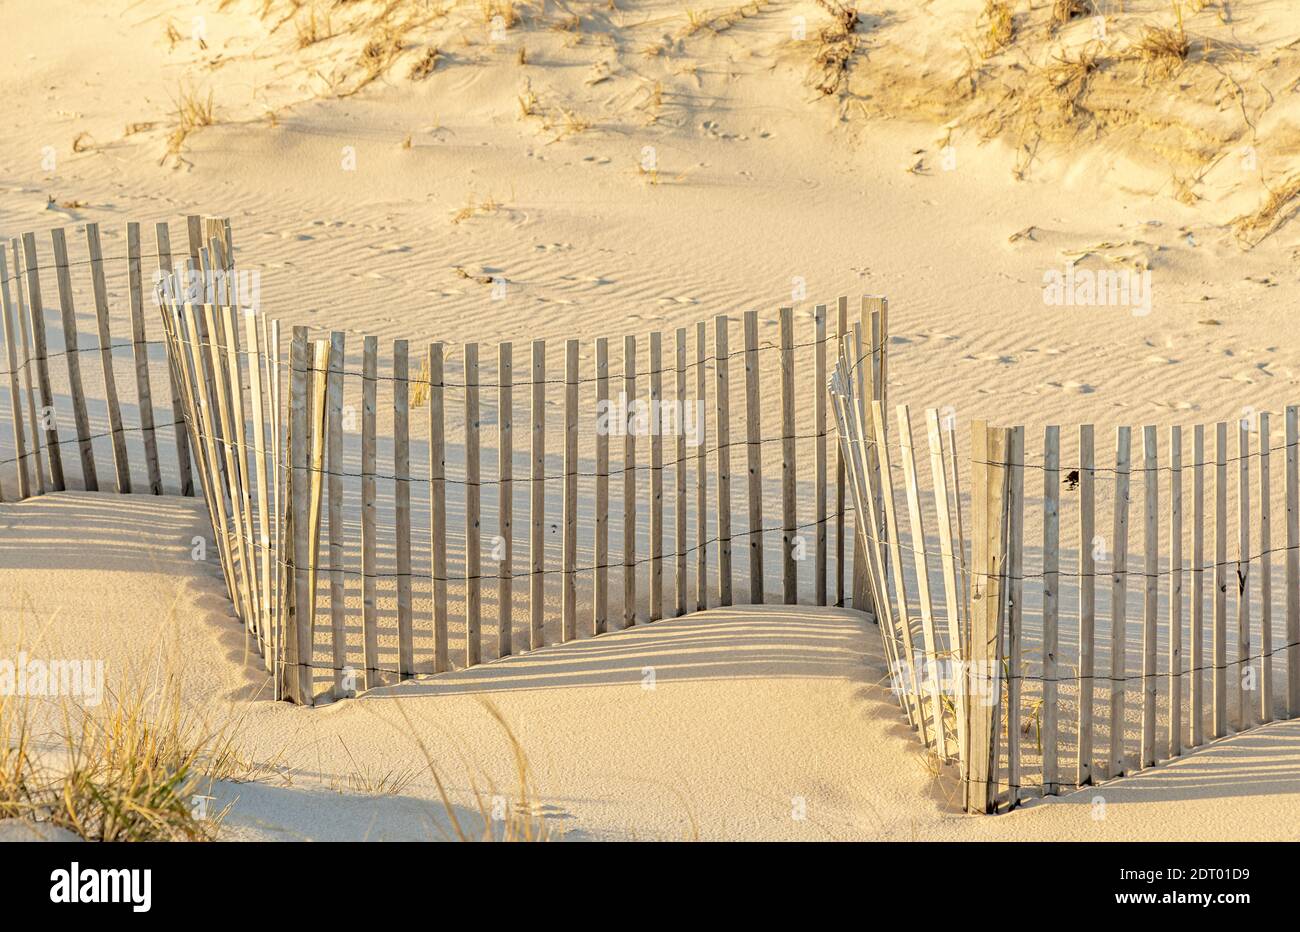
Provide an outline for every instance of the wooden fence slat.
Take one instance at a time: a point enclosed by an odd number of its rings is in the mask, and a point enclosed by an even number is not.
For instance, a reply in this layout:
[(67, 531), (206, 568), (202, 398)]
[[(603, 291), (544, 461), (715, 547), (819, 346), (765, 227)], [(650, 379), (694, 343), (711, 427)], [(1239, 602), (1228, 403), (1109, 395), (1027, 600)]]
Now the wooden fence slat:
[(708, 487), (707, 455), (708, 443), (707, 418), (703, 416), (707, 403), (707, 323), (701, 320), (696, 326), (696, 402), (701, 415), (699, 427), (700, 433), (696, 456), (696, 600), (695, 607), (698, 612), (708, 608), (708, 511), (707, 507)]
[[(835, 554), (836, 570), (835, 605), (840, 608), (845, 605), (846, 587), (846, 557), (845, 536), (846, 530), (845, 461), (843, 452), (837, 443), (836, 448), (836, 545)], [(849, 334), (847, 323), (847, 296), (842, 296), (837, 299), (836, 336), (836, 347), (842, 347), (845, 339)], [(855, 534), (851, 552), (856, 567), (858, 552), (858, 545)]]
[(1260, 667), (1258, 679), (1259, 697), (1258, 721), (1265, 724), (1274, 720), (1273, 698), (1274, 678), (1274, 664), (1272, 630), (1271, 540), (1270, 439), (1269, 412), (1259, 412), (1257, 425), (1259, 460), (1259, 498), (1260, 506), (1259, 527), (1260, 555), (1258, 568), (1260, 599)]
[[(331, 636), (335, 698), (343, 698), (346, 694), (345, 671), (347, 667), (346, 603), (343, 510), (343, 380), (346, 358), (345, 333), (333, 330), (330, 336), (330, 349), (327, 391), (327, 450)], [(259, 418), (255, 428), (261, 446), (260, 399), (255, 387), (253, 407)], [(250, 336), (255, 332), (254, 312), (249, 308)], [(257, 386), (257, 374), (253, 373), (249, 382)], [(262, 495), (261, 486), (265, 480), (259, 475), (259, 499)]]
[(478, 344), (472, 341), (463, 346), (465, 393), (465, 452), (466, 470), (465, 493), (465, 579), (466, 667), (481, 663), (481, 548), (480, 435)]
[[(873, 522), (855, 524), (855, 534), (862, 544), (861, 551), (865, 557), (862, 566), (863, 575), (871, 578), (872, 584), (864, 590), (873, 601), (872, 610), (881, 633), (893, 689), (911, 727), (919, 727), (923, 716), (912, 670), (903, 658), (902, 635), (895, 621), (903, 616), (894, 610), (884, 576), (885, 565), (878, 525)], [(855, 514), (869, 514), (878, 496), (876, 485), (878, 479), (868, 470), (867, 402), (860, 392), (854, 393), (854, 380), (850, 361), (862, 356), (857, 328), (841, 345), (841, 357), (837, 370), (837, 376), (846, 400), (840, 427), (846, 441), (846, 472)]]
[(435, 672), (444, 672), (450, 669), (448, 634), (447, 576), (446, 482), (444, 396), (444, 344), (436, 341), (428, 346), (429, 372), (430, 498), (431, 502), (431, 557), (433, 616), (435, 655)]
[(248, 590), (250, 613), (247, 623), (250, 633), (256, 633), (261, 615), (261, 594), (259, 579), (247, 437), (248, 422), (240, 360), (240, 339), (236, 309), (228, 304), (219, 308), (226, 347), (227, 382), (231, 398), (232, 431), (229, 435), (234, 446), (236, 466), (236, 479), (239, 496), (236, 506), (241, 508), (247, 557), (244, 576)]
[(1155, 762), (1155, 740), (1156, 724), (1158, 600), (1159, 565), (1158, 444), (1156, 427), (1146, 425), (1143, 429), (1144, 472), (1144, 577), (1142, 714), (1141, 751), (1140, 767), (1152, 766)]
[[(157, 468), (158, 458), (151, 394), (148, 376), (148, 355), (142, 308), (143, 303), (141, 275), (139, 261), (131, 262), (131, 256), (139, 256), (139, 224), (127, 223), (128, 254), (128, 277), (131, 299), (137, 389), (143, 428), (144, 422), (144, 408), (148, 408), (148, 429), (144, 431), (146, 463), (154, 463), (149, 478), (152, 494), (162, 494), (161, 478)], [(181, 410), (182, 393), (174, 372), (169, 367), (169, 386), (172, 408), (180, 494), (189, 498), (195, 495), (191, 465), (191, 443)], [(155, 225), (156, 248), (158, 271), (166, 276), (174, 276), (168, 223), (160, 222)], [(175, 277), (171, 279), (175, 300), (184, 300)], [(136, 307), (142, 310), (136, 327)], [(133, 241), (135, 245), (134, 254), (131, 249)], [(278, 350), (273, 358), (278, 358)]]
[[(270, 412), (271, 446), (270, 457), (273, 474), (271, 479), (275, 513), (272, 531), (275, 549), (272, 570), (274, 593), (272, 604), (273, 618), (270, 632), (274, 695), (277, 701), (282, 698), (284, 675), (284, 621), (289, 588), (285, 580), (286, 524), (287, 491), (285, 486), (286, 438), (284, 427), (285, 407), (284, 403), (282, 369), (284, 358), (279, 320), (263, 319), (266, 342), (267, 377)], [(191, 429), (188, 436), (194, 436)]]
[(567, 641), (578, 638), (576, 585), (578, 517), (578, 421), (579, 345), (577, 339), (568, 339), (565, 344), (565, 426), (562, 541), (562, 640)]
[(414, 633), (412, 603), (409, 412), (409, 348), (406, 340), (394, 340), (393, 350), (394, 492), (396, 527), (395, 545), (399, 666), (399, 680), (414, 676)]
[(86, 223), (85, 228), (92, 279), (92, 286), (96, 312), (97, 333), (100, 349), (100, 358), (113, 454), (117, 493), (128, 495), (131, 491), (131, 476), (113, 367), (110, 316), (98, 223)]
[(512, 343), (503, 342), (498, 344), (498, 465), (499, 487), (498, 528), (501, 557), (498, 566), (498, 657), (509, 656), (513, 650), (513, 516), (514, 506), (513, 483), (513, 376)]
[[(915, 638), (906, 587), (896, 509), (885, 418), (880, 401), (872, 400), (870, 412), (872, 430), (870, 447), (874, 448), (878, 471), (878, 496), (883, 505), (885, 542), (889, 549), (889, 570), (892, 574), (898, 628), (903, 644), (908, 678), (916, 690), (917, 724), (923, 745), (929, 746), (937, 738), (939, 722), (935, 722), (933, 731), (927, 723), (926, 713), (921, 706), (920, 685), (923, 680), (923, 665), (916, 659)], [(886, 585), (883, 568), (879, 581), (881, 585)], [(875, 500), (877, 496), (868, 496), (868, 503)]]
[(1204, 472), (1205, 460), (1204, 425), (1195, 425), (1193, 431), (1193, 484), (1192, 515), (1191, 620), (1190, 701), (1189, 716), (1191, 724), (1190, 746), (1197, 747), (1204, 743), (1204, 538), (1205, 516)]
[(783, 586), (784, 604), (795, 605), (798, 598), (798, 562), (795, 555), (798, 534), (795, 417), (795, 369), (793, 307), (782, 307), (780, 311), (780, 349), (782, 381), (782, 446)]
[(1285, 489), (1286, 511), (1285, 609), (1287, 692), (1287, 713), (1290, 718), (1300, 717), (1300, 407), (1291, 404), (1285, 408)]
[(938, 410), (930, 408), (926, 412), (931, 474), (934, 491), (943, 571), (947, 630), (947, 645), (944, 681), (955, 706), (956, 743), (949, 753), (955, 754), (964, 773), (965, 761), (964, 756), (966, 720), (964, 705), (964, 690), (960, 688), (960, 665), (964, 656), (964, 640), (961, 627), (960, 598), (957, 563), (953, 543), (953, 533), (947, 479), (946, 457)]
[(1227, 589), (1226, 567), (1227, 551), (1227, 423), (1220, 422), (1215, 425), (1215, 516), (1213, 599), (1213, 682), (1212, 737), (1219, 738), (1226, 734), (1228, 722), (1226, 593)]
[(535, 649), (545, 645), (544, 621), (545, 517), (545, 341), (535, 339), (532, 344), (531, 391), (531, 473), (530, 500), (530, 648)]
[(10, 402), (11, 426), (15, 449), (15, 467), (18, 484), (18, 501), (32, 496), (32, 490), (25, 436), (24, 413), (22, 409), (22, 396), (19, 390), (19, 359), (17, 349), (19, 329), (16, 325), (16, 311), (13, 305), (10, 288), (8, 265), (2, 243), (0, 246), (0, 310), (3, 314), (3, 332), (7, 356)]
[(63, 491), (66, 487), (57, 427), (57, 419), (48, 366), (48, 349), (44, 306), (40, 287), (39, 266), (34, 233), (23, 233), (24, 265), (27, 287), (27, 300), (37, 369), (41, 418), (44, 428), (51, 491)]
[(1169, 611), (1169, 650), (1168, 667), (1169, 689), (1169, 722), (1166, 753), (1170, 759), (1181, 755), (1183, 746), (1183, 595), (1184, 581), (1183, 577), (1182, 464), (1182, 438), (1181, 427), (1175, 425), (1170, 427), (1169, 440), (1170, 502), (1169, 521), (1170, 560)]
[(65, 348), (65, 359), (84, 484), (87, 491), (98, 491), (98, 480), (80, 367), (80, 352), (75, 310), (66, 244), (66, 234), (62, 228), (53, 228), (51, 232)]
[(965, 808), (969, 811), (992, 813), (996, 806), (998, 778), (997, 727), (1000, 711), (1002, 648), (1002, 584), (1004, 569), (1003, 525), (1005, 518), (1008, 472), (1004, 465), (1010, 441), (1007, 430), (989, 428), (984, 420), (973, 421), (971, 446), (973, 526), (972, 530), (971, 621), (969, 669), (966, 702), (969, 718), (967, 733), (969, 744), (967, 777), (964, 787)]
[[(300, 669), (307, 679), (308, 704), (314, 704), (314, 689), (312, 685), (314, 670), (315, 623), (318, 600), (318, 585), (322, 529), (327, 413), (326, 404), (330, 346), (326, 340), (316, 340), (312, 346), (312, 372), (309, 381), (311, 397), (310, 450), (309, 473), (310, 477), (308, 519), (309, 559), (308, 588), (310, 598), (305, 620), (299, 617)], [(305, 643), (302, 633), (306, 629)]]
[(663, 618), (663, 542), (664, 538), (663, 503), (662, 333), (654, 331), (649, 334), (649, 412), (648, 417), (650, 438), (650, 572), (649, 621), (655, 621)]
[(1010, 429), (1009, 468), (1009, 494), (1007, 579), (1005, 584), (1007, 588), (1007, 709), (1008, 805), (1013, 808), (1018, 805), (1021, 786), (1021, 701), (1023, 677), (1023, 562), (1024, 540), (1024, 427), (1018, 426)]
[(914, 565), (923, 635), (924, 659), (918, 674), (928, 686), (931, 699), (935, 749), (940, 756), (947, 756), (948, 741), (940, 685), (939, 652), (929, 577), (928, 558), (919, 485), (915, 461), (910, 413), (908, 405), (899, 405), (896, 411), (899, 431), (900, 460), (904, 475)]
[(731, 478), (729, 416), (730, 408), (728, 330), (729, 318), (725, 315), (715, 315), (715, 420), (717, 436), (717, 471), (718, 493), (717, 504), (719, 588), (719, 603), (724, 606), (733, 605), (732, 584)]
[(763, 540), (764, 506), (763, 499), (759, 344), (757, 310), (744, 312), (743, 323), (745, 358), (746, 447), (748, 480), (750, 603), (762, 604), (764, 600)]
[[(195, 304), (187, 304), (176, 310), (175, 331), (176, 355), (183, 359), (183, 365), (177, 365), (178, 376), (184, 386), (195, 434), (196, 451), (202, 486), (212, 522), (228, 596), (233, 605), (238, 603), (238, 594), (229, 547), (229, 537), (223, 487), (217, 477), (218, 454), (213, 423), (216, 416), (208, 387), (203, 381), (203, 347), (200, 340)], [(277, 681), (282, 677), (277, 673)]]
[(826, 329), (826, 305), (817, 305), (814, 310), (814, 372), (812, 390), (814, 402), (814, 499), (816, 532), (815, 547), (814, 596), (816, 606), (826, 606), (828, 601), (827, 449), (826, 395), (827, 391)]
[(1114, 517), (1112, 542), (1111, 609), (1110, 734), (1107, 776), (1113, 778), (1123, 775), (1126, 770), (1124, 746), (1125, 718), (1125, 699), (1127, 672), (1127, 580), (1128, 532), (1131, 458), (1131, 427), (1118, 427), (1117, 432)]
[[(360, 465), (361, 469), (362, 601), (363, 661), (366, 690), (374, 688), (382, 684), (378, 642), (376, 484), (377, 459), (376, 439), (378, 342), (375, 336), (364, 336), (363, 343), (361, 445)], [(433, 555), (436, 562), (438, 552), (436, 535), (441, 526), (435, 516), (433, 525), (434, 537)], [(435, 613), (437, 609), (437, 574), (435, 570)], [(432, 465), (438, 463), (435, 453), (431, 453)], [(430, 405), (432, 410), (433, 401), (431, 393)], [(435, 443), (431, 438), (431, 451)]]
[[(204, 362), (215, 375), (208, 396), (213, 416), (211, 423), (214, 431), (222, 439), (217, 448), (218, 478), (213, 478), (220, 489), (219, 501), (228, 502), (228, 516), (227, 533), (233, 530), (233, 540), (228, 536), (228, 552), (237, 557), (231, 574), (236, 596), (234, 602), (239, 617), (247, 626), (251, 613), (246, 576), (248, 567), (247, 544), (243, 524), (243, 514), (239, 501), (234, 446), (226, 439), (231, 437), (232, 427), (229, 392), (226, 386), (222, 333), (215, 306), (211, 304), (203, 304), (200, 318), (206, 322), (206, 336), (199, 339)], [(296, 515), (301, 526), (306, 515)]]
[(631, 335), (625, 335), (623, 355), (625, 408), (619, 405), (625, 422), (621, 425), (624, 439), (623, 475), (623, 628), (635, 625), (636, 615), (636, 434), (639, 420), (634, 414), (636, 401), (636, 337)]
[(1057, 795), (1060, 787), (1058, 756), (1058, 724), (1059, 576), (1060, 554), (1059, 550), (1060, 512), (1060, 428), (1050, 424), (1044, 429), (1043, 514), (1042, 684), (1042, 791), (1044, 795)]
[(677, 410), (676, 459), (674, 466), (675, 578), (674, 615), (680, 617), (687, 612), (688, 587), (687, 570), (687, 499), (686, 494), (687, 440), (688, 424), (697, 423), (690, 418), (686, 384), (686, 355), (687, 333), (686, 328), (677, 328), (675, 332), (675, 381)]
[(44, 494), (46, 489), (44, 468), (42, 464), (37, 392), (33, 385), (32, 368), (34, 345), (32, 341), (31, 324), (23, 292), (23, 262), (19, 250), (19, 239), (11, 238), (10, 244), (13, 266), (12, 277), (15, 315), (18, 323), (17, 333), (23, 349), (22, 370), (23, 390), (27, 400), (27, 437), (31, 445), (31, 478), (29, 488), (34, 487), (36, 494)]
[[(1251, 536), (1250, 489), (1250, 426), (1248, 418), (1244, 416), (1238, 420), (1237, 467), (1237, 489), (1238, 523), (1236, 572), (1237, 642), (1237, 661), (1232, 690), (1236, 700), (1235, 728), (1239, 731), (1250, 727), (1253, 720), (1252, 707), (1246, 682), (1247, 670), (1251, 665), (1250, 602)], [(1258, 688), (1257, 678), (1254, 685)]]
[(594, 556), (593, 609), (593, 635), (606, 633), (608, 618), (609, 474), (609, 436), (613, 429), (609, 395), (608, 339), (602, 337), (595, 340), (596, 407), (598, 414), (604, 413), (603, 429), (597, 428), (595, 435), (595, 503), (593, 552)]
[(291, 343), (289, 405), (290, 480), (289, 527), (292, 534), (293, 597), (290, 603), (285, 640), (289, 697), (301, 704), (312, 705), (310, 624), (305, 615), (310, 613), (311, 597), (309, 574), (309, 530), (306, 519), (309, 501), (307, 474), (309, 463), (309, 347), (306, 327), (295, 326)]
[[(254, 437), (253, 446), (254, 468), (256, 474), (258, 526), (257, 531), (261, 601), (261, 612), (258, 622), (259, 639), (263, 657), (269, 669), (273, 669), (271, 629), (273, 624), (274, 613), (271, 523), (265, 413), (266, 396), (263, 388), (262, 345), (262, 334), (256, 310), (250, 307), (245, 309), (246, 331), (248, 335), (248, 363)], [(339, 360), (331, 360), (334, 365), (341, 364), (342, 346), (340, 341), (338, 350)], [(331, 530), (334, 525), (334, 513), (331, 509)], [(331, 485), (331, 503), (335, 499)], [(336, 431), (332, 422), (330, 431)], [(331, 470), (337, 466), (331, 461)]]
[(1078, 680), (1079, 702), (1076, 784), (1081, 787), (1093, 783), (1093, 750), (1095, 675), (1095, 616), (1096, 594), (1094, 434), (1093, 424), (1079, 427), (1079, 540), (1079, 665)]

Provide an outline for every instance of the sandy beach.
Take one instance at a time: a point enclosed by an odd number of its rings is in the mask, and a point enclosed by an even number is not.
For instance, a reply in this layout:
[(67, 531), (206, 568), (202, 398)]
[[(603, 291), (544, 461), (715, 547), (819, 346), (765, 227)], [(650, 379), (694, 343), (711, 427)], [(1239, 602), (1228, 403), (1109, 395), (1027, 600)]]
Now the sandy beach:
[[(581, 338), (581, 365), (591, 365), (595, 337), (665, 331), (756, 308), (763, 341), (778, 339), (778, 308), (792, 306), (797, 328), (839, 294), (889, 296), (889, 402), (960, 418), (957, 456), (970, 458), (968, 421), (1023, 425), (1037, 464), (1045, 425), (1096, 424), (1099, 463), (1113, 460), (1116, 425), (1205, 425), (1272, 412), (1276, 443), (1300, 381), (1300, 350), (1291, 338), (1300, 230), (1290, 219), (1300, 202), (1300, 21), (1284, 0), (1049, 4), (945, 0), (859, 7), (850, 23), (837, 3), (763, 1), (693, 10), (660, 0), (538, 3), (209, 0), (191, 4), (8, 0), (0, 83), (7, 91), (0, 146), (0, 235), (28, 232), (100, 223), (106, 256), (125, 256), (127, 220), (147, 225), (196, 213), (230, 218), (238, 267), (258, 270), (260, 305), (285, 322), (392, 345), (515, 341), (518, 372), (527, 340)], [(215, 551), (196, 559), (193, 544), (212, 535), (204, 499), (88, 492), (73, 468), (66, 491), (0, 503), (0, 654), (102, 659), (108, 693), (144, 683), (174, 691), (187, 715), (231, 736), (242, 766), (210, 793), (222, 840), (442, 840), (519, 800), (517, 746), (527, 757), (529, 814), (557, 840), (1300, 840), (1300, 721), (1278, 721), (1217, 740), (1139, 773), (983, 818), (962, 813), (959, 780), (922, 747), (889, 691), (888, 661), (873, 619), (850, 609), (736, 604), (560, 644), (392, 684), (310, 709), (279, 701), (226, 593)], [(1052, 287), (1113, 271), (1135, 287), (1110, 306)], [(38, 737), (59, 728), (59, 703), (28, 704)], [(13, 499), (16, 449), (0, 435), (0, 482)], [(1152, 44), (1156, 26), (1191, 38), (1172, 58)], [(1279, 536), (1287, 509), (1279, 453), (1271, 502)], [(799, 507), (811, 508), (812, 458), (800, 452)], [(1281, 552), (1271, 557), (1277, 625), (1286, 600)], [(763, 451), (762, 471), (779, 495), (780, 446)], [(1098, 482), (1098, 525), (1109, 534), (1111, 486)], [(428, 527), (417, 516), (417, 565), (428, 565)], [(763, 373), (768, 404), (780, 394), (779, 367)], [(780, 560), (768, 553), (768, 592), (780, 591)], [(1067, 538), (1062, 568), (1078, 570), (1078, 539)], [(433, 587), (418, 584), (416, 615), (426, 617)], [(160, 386), (168, 366), (160, 347), (149, 363)], [(123, 301), (125, 276), (113, 271), (108, 298)], [(1026, 633), (1026, 657), (1039, 658), (1040, 631)], [(464, 430), (464, 409), (449, 406), (449, 429)], [(1044, 539), (1031, 506), (1024, 539)], [(1029, 579), (1025, 602), (1040, 605), (1044, 587)], [(1060, 604), (1077, 605), (1078, 587), (1064, 582)], [(1041, 508), (1041, 479), (1032, 474), (1029, 504)], [(414, 459), (427, 461), (426, 435), (416, 432)], [(1030, 548), (1027, 576), (1042, 570), (1042, 554)], [(448, 469), (464, 471), (464, 453), (449, 450)], [(1079, 645), (1066, 641), (1061, 663), (1076, 663)], [(94, 301), (78, 279), (83, 314)], [(1143, 596), (1130, 590), (1134, 626)], [(87, 363), (88, 391), (103, 383)]]

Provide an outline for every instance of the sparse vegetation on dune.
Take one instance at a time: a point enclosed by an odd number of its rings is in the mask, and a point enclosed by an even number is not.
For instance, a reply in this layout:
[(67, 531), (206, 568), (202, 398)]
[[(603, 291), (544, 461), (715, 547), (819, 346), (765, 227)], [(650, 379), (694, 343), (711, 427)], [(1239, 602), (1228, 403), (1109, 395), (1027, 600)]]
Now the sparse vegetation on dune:
[(859, 19), (856, 7), (847, 4), (840, 0), (818, 0), (818, 4), (833, 17), (831, 24), (821, 29), (818, 35), (818, 47), (814, 60), (815, 67), (820, 68), (820, 76), (816, 83), (816, 89), (826, 96), (835, 94), (847, 79), (852, 60), (858, 49), (859, 42), (857, 34)]
[(167, 138), (167, 147), (159, 164), (165, 163), (168, 158), (173, 158), (180, 162), (185, 144), (189, 137), (202, 128), (213, 125), (216, 121), (213, 93), (209, 90), (206, 96), (182, 84), (174, 101), (176, 112), (176, 123)]
[(214, 841), (224, 812), (205, 809), (214, 782), (248, 772), (233, 744), (229, 728), (211, 729), (182, 711), (177, 684), (171, 682), (155, 694), (145, 690), (126, 697), (108, 695), (102, 711), (63, 707), (61, 727), (52, 735), (35, 733), (26, 701), (0, 697), (0, 818), (24, 818), (47, 822), (92, 841)]
[(1275, 187), (1268, 188), (1268, 194), (1257, 210), (1233, 219), (1232, 229), (1240, 241), (1249, 246), (1256, 245), (1294, 215), (1300, 207), (1300, 174), (1294, 174)]

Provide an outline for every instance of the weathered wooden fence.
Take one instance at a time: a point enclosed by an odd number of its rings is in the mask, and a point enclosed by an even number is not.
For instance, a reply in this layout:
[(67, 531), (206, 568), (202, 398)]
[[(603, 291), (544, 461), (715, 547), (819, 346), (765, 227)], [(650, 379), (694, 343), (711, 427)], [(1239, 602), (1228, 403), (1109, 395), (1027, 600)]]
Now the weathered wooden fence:
[[(140, 224), (128, 223), (115, 255), (105, 255), (98, 223), (84, 225), (85, 258), (70, 259), (66, 230), (50, 230), (50, 248), (43, 260), (36, 233), (0, 242), (0, 308), (5, 349), (3, 379), (7, 394), (8, 437), (13, 453), (0, 459), (0, 500), (17, 500), (69, 487), (64, 465), (72, 465), (72, 486), (97, 491), (194, 494), (189, 444), (176, 383), (168, 381), (166, 415), (155, 409), (167, 365), (152, 292), (153, 274), (144, 268), (171, 269), (173, 261), (168, 223), (154, 227), (156, 252), (147, 259), (142, 253)], [(82, 337), (73, 271), (88, 276), (93, 307), (93, 337)], [(197, 217), (189, 218), (189, 262), (197, 262), (202, 239)], [(59, 314), (52, 326), (48, 301), (50, 273), (54, 278)], [(122, 372), (123, 351), (130, 351), (129, 373)], [(51, 347), (50, 334), (59, 333), (58, 345)]]
[[(52, 231), (54, 263), (41, 265), (30, 233), (14, 275), (3, 274), (12, 457), (1, 493), (9, 500), (67, 487), (100, 490), (105, 449), (111, 447), (117, 492), (175, 490), (204, 497), (229, 597), (283, 697), (305, 704), (646, 621), (732, 603), (864, 604), (866, 575), (852, 553), (853, 522), (843, 462), (827, 431), (826, 347), (849, 331), (847, 298), (799, 316), (788, 306), (771, 315), (720, 316), (674, 332), (624, 335), (612, 367), (610, 339), (533, 341), (522, 361), (509, 342), (481, 354), (479, 344), (411, 346), (337, 332), (317, 335), (268, 317), (242, 301), (229, 222), (188, 217), (188, 253), (173, 263), (167, 224), (156, 225), (157, 273), (144, 283), (138, 224), (127, 225), (125, 256), (103, 257), (96, 225), (86, 225), (87, 261), (68, 261), (65, 231)], [(89, 265), (98, 344), (79, 339), (70, 267)], [(136, 414), (123, 407), (113, 352), (130, 346), (134, 354)], [(48, 329), (39, 273), (54, 268), (63, 326)], [(860, 313), (877, 322), (876, 357), (883, 387), (883, 300), (868, 298)], [(102, 390), (82, 385), (80, 362), (88, 354), (100, 357)], [(157, 423), (151, 392), (166, 379), (174, 417)], [(115, 302), (103, 269), (125, 258), (124, 300)], [(69, 373), (62, 392), (50, 386), (49, 363), (62, 354)], [(64, 482), (62, 453), (73, 443), (81, 461)], [(160, 453), (160, 428), (173, 432), (175, 460)], [(45, 330), (61, 330), (63, 349), (49, 350)], [(113, 342), (128, 325), (131, 341)], [(732, 483), (743, 456), (745, 477)]]
[[(1114, 466), (1097, 463), (1093, 425), (1081, 425), (1064, 459), (1060, 427), (1046, 426), (1039, 450), (1026, 454), (1025, 430), (972, 421), (967, 487), (970, 531), (963, 529), (953, 418), (926, 411), (931, 470), (917, 470), (908, 407), (897, 407), (894, 452), (883, 405), (866, 394), (854, 335), (842, 342), (830, 389), (857, 508), (877, 518), (860, 525), (859, 535), (896, 695), (921, 738), (940, 758), (958, 763), (967, 810), (990, 813), (1033, 795), (1050, 795), (1140, 770), (1238, 730), (1300, 714), (1300, 407), (1286, 407), (1283, 443), (1274, 444), (1269, 412), (1213, 426), (1213, 450), (1208, 452), (1204, 426), (1191, 428), (1191, 458), (1182, 427), (1170, 427), (1162, 446), (1156, 427), (1144, 426), (1136, 455), (1132, 427), (1116, 428)], [(1141, 501), (1140, 548), (1130, 548), (1130, 504)], [(1285, 544), (1280, 546), (1271, 518), (1275, 505), (1285, 514)], [(1282, 594), (1274, 597), (1273, 555), (1283, 555)], [(1284, 454), (1282, 483), (1272, 481), (1272, 453)], [(900, 471), (906, 510), (896, 511)], [(1099, 516), (1110, 508), (1109, 535)]]

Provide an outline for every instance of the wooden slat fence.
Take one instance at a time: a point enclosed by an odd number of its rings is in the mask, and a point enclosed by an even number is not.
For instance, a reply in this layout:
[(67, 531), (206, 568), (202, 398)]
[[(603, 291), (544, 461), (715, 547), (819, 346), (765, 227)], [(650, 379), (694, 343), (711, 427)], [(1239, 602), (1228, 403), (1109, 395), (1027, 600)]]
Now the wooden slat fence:
[[(897, 438), (891, 437), (879, 402), (861, 394), (868, 362), (853, 334), (841, 340), (829, 388), (855, 511), (886, 516), (859, 526), (857, 544), (876, 604), (892, 690), (921, 739), (939, 760), (955, 764), (965, 808), (973, 812), (1013, 809), (1024, 800), (1089, 786), (1172, 759), (1211, 740), (1300, 712), (1300, 558), (1300, 466), (1297, 406), (1284, 411), (1284, 437), (1279, 443), (1267, 412), (1213, 426), (1213, 449), (1207, 449), (1203, 430), (1116, 427), (1112, 452), (1098, 458), (1092, 424), (1070, 432), (1049, 424), (1040, 436), (1028, 437), (1023, 429), (971, 422), (966, 502), (950, 487), (946, 467), (956, 445), (955, 426), (942, 426), (937, 410), (926, 411), (932, 470), (916, 470), (911, 414), (905, 404), (896, 409)], [(1271, 525), (1274, 503), (1285, 518), (1284, 536)], [(892, 472), (900, 471), (905, 493), (900, 503)], [(961, 529), (963, 509), (971, 532), (967, 542)], [(1270, 472), (1274, 461), (1282, 464), (1280, 483)], [(1206, 527), (1211, 527), (1213, 552), (1206, 553)]]

